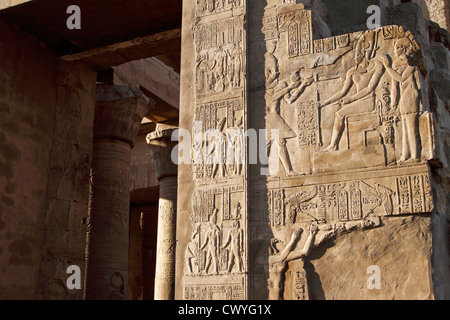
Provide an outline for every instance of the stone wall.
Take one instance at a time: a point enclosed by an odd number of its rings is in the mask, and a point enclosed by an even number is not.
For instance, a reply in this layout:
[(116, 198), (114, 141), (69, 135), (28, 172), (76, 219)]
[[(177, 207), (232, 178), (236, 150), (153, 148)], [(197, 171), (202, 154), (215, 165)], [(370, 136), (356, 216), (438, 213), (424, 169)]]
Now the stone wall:
[[(448, 196), (450, 192), (450, 156), (449, 152), (450, 140), (450, 96), (448, 90), (450, 86), (450, 52), (444, 43), (436, 41), (432, 34), (428, 32), (427, 27), (423, 19), (423, 13), (430, 14), (430, 19), (434, 21), (432, 15), (433, 9), (428, 7), (428, 12), (424, 10), (424, 3), (419, 7), (412, 2), (398, 6), (394, 6), (388, 10), (389, 22), (405, 25), (412, 30), (420, 40), (423, 52), (425, 53), (428, 72), (426, 79), (429, 89), (427, 102), (429, 110), (433, 113), (435, 122), (434, 130), (435, 138), (435, 159), (430, 161), (433, 183), (433, 192), (436, 204), (435, 211), (431, 219), (433, 235), (432, 273), (434, 286), (433, 290), (437, 299), (448, 299), (450, 295), (450, 288), (444, 284), (450, 283), (449, 265), (450, 241), (448, 234), (450, 217), (449, 211), (450, 201)], [(445, 1), (434, 1), (435, 5), (439, 4), (443, 6)], [(440, 28), (446, 28), (441, 23)], [(426, 0), (427, 5), (431, 4)]]
[(1, 297), (12, 299), (82, 299), (82, 290), (69, 291), (66, 286), (68, 265), (78, 265), (83, 273), (89, 179), (89, 172), (92, 148), (92, 132), (94, 116), (96, 70), (84, 64), (59, 61), (40, 42), (6, 23), (1, 22), (0, 35), (0, 65), (1, 127), (0, 134), (1, 156), (1, 176), (0, 253)]
[[(432, 238), (430, 217), (396, 217), (387, 219), (383, 228), (354, 232), (332, 240), (322, 248), (312, 253), (310, 262), (305, 268), (309, 274), (311, 281), (308, 283), (312, 299), (343, 300), (415, 300), (433, 299), (434, 295), (432, 282), (431, 247)], [(367, 280), (371, 273), (369, 267), (376, 264), (380, 269), (380, 289), (370, 289), (367, 285)]]
[(37, 290), (47, 203), (46, 199), (50, 169), (51, 153), (54, 135), (57, 90), (56, 81), (57, 65), (54, 57), (35, 39), (6, 23), (0, 20), (0, 202), (0, 299), (35, 299)]
[(95, 102), (96, 72), (93, 68), (85, 64), (59, 61), (56, 80), (57, 94), (54, 138), (51, 151), (48, 194), (46, 205), (46, 213), (44, 229), (45, 233), (40, 271), (39, 297), (43, 299), (82, 299), (83, 290), (68, 290), (66, 284), (67, 275), (66, 271), (68, 266), (77, 264), (81, 269), (81, 275), (84, 275), (86, 224), (88, 208), (89, 176), (92, 151)]
[[(183, 46), (181, 92), (180, 127), (190, 131), (194, 141), (182, 151), (191, 151), (195, 163), (179, 165), (179, 182), (177, 248), (177, 299), (205, 299), (441, 299), (448, 296), (448, 214), (448, 95), (438, 84), (438, 76), (447, 84), (448, 50), (440, 44), (430, 42), (427, 25), (417, 4), (394, 1), (340, 2), (322, 1), (327, 10), (320, 10), (319, 1), (282, 0), (221, 2), (188, 0), (184, 4)], [(365, 10), (369, 4), (384, 4), (382, 27), (367, 31)], [(218, 158), (221, 149), (232, 149), (235, 161), (241, 147), (248, 151), (243, 169), (228, 159)], [(381, 271), (379, 287), (374, 289), (368, 285), (368, 271), (371, 266)], [(261, 130), (265, 136), (263, 142), (248, 134), (247, 129)], [(324, 37), (326, 28), (319, 24), (328, 21), (332, 35)], [(212, 163), (201, 157), (209, 152), (216, 157)], [(215, 130), (216, 138), (208, 141), (207, 130)], [(243, 130), (250, 138), (240, 143), (239, 134)], [(194, 140), (201, 134), (205, 137), (202, 142)], [(269, 158), (263, 164), (261, 154)]]

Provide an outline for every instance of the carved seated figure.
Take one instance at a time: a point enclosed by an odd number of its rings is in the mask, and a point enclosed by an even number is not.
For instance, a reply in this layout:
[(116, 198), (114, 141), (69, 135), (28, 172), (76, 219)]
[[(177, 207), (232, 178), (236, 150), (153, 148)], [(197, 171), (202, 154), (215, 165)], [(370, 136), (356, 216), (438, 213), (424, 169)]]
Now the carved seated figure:
[[(369, 49), (365, 48), (366, 43), (373, 40), (373, 36), (369, 30), (365, 35), (360, 38), (356, 46), (354, 59), (356, 63), (356, 67), (351, 69), (347, 72), (343, 88), (337, 93), (331, 97), (320, 103), (320, 107), (322, 107), (338, 102), (340, 107), (335, 116), (331, 140), (329, 146), (322, 151), (327, 151), (338, 150), (339, 143), (343, 132), (345, 128), (345, 119), (350, 116), (358, 114), (363, 114), (375, 112), (375, 90), (384, 72), (383, 65), (374, 59), (371, 59), (375, 45), (369, 45)], [(356, 95), (348, 96), (349, 91), (354, 86), (356, 89)]]

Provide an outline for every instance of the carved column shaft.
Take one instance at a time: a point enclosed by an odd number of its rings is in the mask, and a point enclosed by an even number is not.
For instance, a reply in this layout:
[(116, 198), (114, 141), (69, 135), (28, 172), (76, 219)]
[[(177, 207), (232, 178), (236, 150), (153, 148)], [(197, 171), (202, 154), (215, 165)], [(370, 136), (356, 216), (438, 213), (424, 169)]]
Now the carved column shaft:
[(158, 214), (157, 256), (156, 261), (155, 288), (155, 300), (174, 300), (175, 270), (176, 224), (177, 194), (177, 166), (171, 161), (171, 152), (176, 143), (171, 141), (171, 135), (174, 129), (157, 130), (161, 128), (159, 124), (156, 131), (148, 135), (147, 139), (155, 161), (157, 177), (160, 183), (160, 194)]
[(125, 142), (112, 140), (112, 141), (102, 139), (94, 142), (91, 178), (91, 185), (89, 203), (89, 215), (90, 219), (88, 227), (87, 240), (88, 246), (86, 250), (86, 299), (99, 299), (126, 298), (126, 289), (128, 285), (128, 249), (129, 241), (128, 236), (129, 214), (129, 178), (131, 146)]
[(129, 227), (129, 214), (130, 206), (129, 197), (131, 149), (134, 145), (136, 134), (143, 116), (149, 112), (149, 101), (139, 91), (124, 87), (106, 86), (98, 86), (97, 91), (97, 98), (94, 129), (94, 146), (90, 181), (89, 212), (86, 253), (85, 299), (127, 299), (128, 285)]

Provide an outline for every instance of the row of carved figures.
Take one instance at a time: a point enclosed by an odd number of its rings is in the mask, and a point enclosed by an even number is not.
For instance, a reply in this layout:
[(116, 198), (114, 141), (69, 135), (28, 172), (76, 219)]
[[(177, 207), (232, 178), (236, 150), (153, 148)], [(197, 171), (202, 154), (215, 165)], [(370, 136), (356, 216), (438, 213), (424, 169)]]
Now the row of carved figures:
[(215, 222), (214, 215), (211, 215), (210, 220), (208, 224), (196, 224), (193, 229), (190, 241), (187, 246), (185, 257), (187, 267), (188, 275), (205, 275), (227, 273), (238, 272), (242, 272), (244, 267), (243, 257), (244, 239), (244, 232), (240, 225), (239, 220), (233, 220), (230, 227), (227, 227), (227, 232), (225, 232), (224, 224), (218, 225)]

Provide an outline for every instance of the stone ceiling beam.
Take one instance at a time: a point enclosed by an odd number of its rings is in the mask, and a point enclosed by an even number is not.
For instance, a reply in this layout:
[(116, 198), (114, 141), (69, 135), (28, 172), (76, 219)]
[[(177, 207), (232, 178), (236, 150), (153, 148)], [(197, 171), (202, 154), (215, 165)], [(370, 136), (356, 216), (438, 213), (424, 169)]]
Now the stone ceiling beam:
[(64, 55), (59, 58), (66, 61), (83, 61), (93, 65), (101, 69), (105, 69), (135, 60), (181, 51), (181, 28), (171, 30), (162, 32), (106, 46), (73, 54)]

